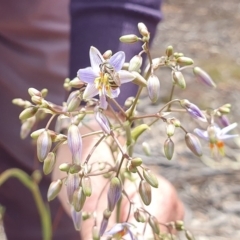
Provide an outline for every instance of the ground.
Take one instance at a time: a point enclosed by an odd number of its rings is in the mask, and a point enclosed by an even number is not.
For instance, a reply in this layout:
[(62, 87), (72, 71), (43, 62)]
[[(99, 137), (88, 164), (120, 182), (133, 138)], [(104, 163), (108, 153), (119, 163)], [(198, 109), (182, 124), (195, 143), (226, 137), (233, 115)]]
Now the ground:
[[(216, 108), (227, 102), (232, 104), (232, 111), (229, 117), (230, 121), (239, 123), (240, 75), (240, 35), (239, 31), (240, 21), (240, 2), (236, 0), (227, 1), (211, 0), (198, 1), (194, 0), (169, 0), (164, 2), (162, 10), (164, 15), (163, 21), (159, 24), (157, 34), (152, 48), (154, 58), (163, 55), (167, 46), (172, 45), (176, 52), (182, 52), (186, 56), (193, 58), (196, 66), (200, 66), (208, 72), (217, 84), (217, 89), (211, 89), (198, 83), (190, 71), (183, 71), (187, 82), (187, 90), (177, 92), (175, 96), (181, 98), (186, 98), (200, 106), (204, 109), (209, 107)], [(185, 206), (186, 212), (185, 220), (186, 226), (195, 236), (199, 240), (235, 240), (240, 239), (240, 176), (239, 172), (240, 168), (240, 139), (226, 141), (226, 156), (217, 160), (211, 157), (207, 143), (202, 142), (204, 149), (204, 155), (201, 159), (196, 157), (186, 148), (183, 132), (177, 131), (174, 139), (176, 151), (173, 160), (169, 161), (164, 158), (162, 152), (162, 145), (166, 138), (165, 129), (162, 124), (152, 127), (152, 132), (142, 138), (142, 141), (148, 141), (152, 149), (153, 156), (144, 158), (148, 164), (158, 164), (159, 172), (171, 181), (176, 188)], [(160, 103), (166, 101), (170, 88), (170, 71), (164, 69), (157, 72), (161, 85), (162, 93)], [(138, 110), (147, 113), (160, 108), (155, 105), (148, 106), (149, 101), (143, 97), (142, 106)], [(189, 118), (181, 118), (188, 131), (192, 131), (199, 124)], [(239, 133), (239, 127), (232, 132)], [(138, 150), (141, 154), (140, 145)]]

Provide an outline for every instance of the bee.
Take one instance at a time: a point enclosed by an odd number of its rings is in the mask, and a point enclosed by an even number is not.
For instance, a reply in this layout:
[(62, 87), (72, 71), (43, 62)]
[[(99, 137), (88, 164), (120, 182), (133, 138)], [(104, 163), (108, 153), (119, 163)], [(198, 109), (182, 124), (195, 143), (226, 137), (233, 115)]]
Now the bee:
[(103, 74), (107, 74), (108, 78), (108, 82), (111, 88), (112, 89), (114, 90), (121, 86), (121, 82), (119, 76), (119, 75), (114, 69), (108, 62), (104, 62), (99, 65), (100, 70)]

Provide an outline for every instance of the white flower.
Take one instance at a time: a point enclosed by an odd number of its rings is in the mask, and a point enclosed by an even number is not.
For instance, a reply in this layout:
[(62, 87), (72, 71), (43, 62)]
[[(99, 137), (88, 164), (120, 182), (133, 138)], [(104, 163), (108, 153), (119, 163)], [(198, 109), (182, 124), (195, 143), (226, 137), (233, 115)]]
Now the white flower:
[(105, 235), (114, 237), (114, 239), (118, 239), (120, 240), (124, 235), (124, 239), (133, 240), (137, 240), (137, 239), (134, 235), (132, 231), (133, 225), (130, 224), (126, 222), (122, 223), (119, 223), (115, 224), (113, 228), (106, 232)]
[(89, 99), (99, 94), (100, 100), (100, 108), (106, 109), (108, 104), (106, 98), (107, 96), (111, 98), (117, 98), (120, 92), (120, 85), (131, 81), (135, 78), (132, 74), (125, 70), (121, 70), (123, 65), (125, 61), (125, 53), (121, 51), (114, 54), (109, 60), (105, 60), (97, 48), (91, 46), (90, 51), (90, 57), (91, 67), (84, 68), (78, 71), (77, 76), (84, 82), (88, 84), (83, 94), (83, 99)]
[[(213, 149), (216, 145), (220, 153), (224, 154), (224, 144), (222, 140), (238, 137), (238, 134), (227, 134), (228, 132), (237, 127), (237, 123), (233, 123), (228, 126), (221, 129), (216, 125), (214, 125), (209, 131), (205, 131), (197, 128), (193, 130), (198, 136), (206, 140), (206, 141), (210, 142), (210, 148)], [(210, 135), (211, 133), (211, 137)]]

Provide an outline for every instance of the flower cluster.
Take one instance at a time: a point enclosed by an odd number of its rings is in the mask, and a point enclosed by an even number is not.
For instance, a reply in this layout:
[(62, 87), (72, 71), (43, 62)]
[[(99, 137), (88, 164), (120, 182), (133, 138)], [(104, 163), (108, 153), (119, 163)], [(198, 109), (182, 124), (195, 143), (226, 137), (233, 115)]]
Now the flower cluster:
[[(47, 91), (30, 88), (29, 93), (32, 102), (16, 98), (13, 103), (24, 108), (19, 117), (22, 122), (21, 136), (26, 137), (34, 123), (39, 120), (39, 116), (52, 115), (45, 128), (37, 130), (31, 133), (31, 137), (36, 140), (38, 161), (43, 162), (44, 175), (50, 174), (56, 166), (56, 157), (57, 151), (61, 145), (67, 144), (73, 158), (57, 166), (66, 176), (52, 182), (48, 191), (48, 200), (52, 201), (57, 197), (63, 186), (65, 186), (75, 228), (81, 230), (82, 222), (89, 218), (95, 219), (92, 228), (93, 239), (100, 239), (106, 237), (113, 239), (145, 239), (145, 230), (147, 226), (151, 229), (153, 239), (172, 239), (172, 230), (185, 232), (186, 239), (190, 240), (194, 238), (191, 233), (185, 229), (182, 220), (163, 224), (169, 232), (165, 233), (160, 232), (161, 225), (156, 216), (149, 213), (145, 207), (153, 202), (152, 189), (161, 187), (155, 174), (143, 165), (143, 159), (134, 152), (134, 148), (145, 131), (150, 131), (150, 126), (160, 124), (165, 126), (165, 141), (162, 145), (165, 156), (169, 161), (174, 157), (175, 145), (173, 137), (176, 131), (182, 132), (187, 148), (194, 154), (200, 158), (204, 152), (198, 137), (208, 141), (211, 149), (216, 146), (220, 153), (224, 153), (223, 148), (225, 139), (238, 137), (238, 134), (227, 134), (231, 130), (237, 127), (237, 123), (229, 124), (226, 117), (230, 110), (230, 104), (226, 104), (215, 109), (210, 113), (205, 109), (201, 109), (189, 100), (174, 98), (175, 88), (186, 89), (187, 85), (182, 70), (187, 68), (192, 70), (197, 79), (208, 87), (215, 87), (215, 83), (207, 73), (195, 65), (192, 59), (174, 51), (172, 46), (168, 46), (165, 55), (152, 59), (149, 47), (150, 34), (144, 23), (138, 23), (139, 36), (131, 34), (120, 37), (120, 41), (133, 44), (139, 41), (143, 43), (142, 48), (129, 62), (125, 63), (125, 53), (121, 51), (114, 54), (109, 50), (101, 54), (98, 49), (92, 46), (89, 53), (91, 66), (77, 71), (77, 77), (72, 80), (66, 79), (64, 85), (66, 90), (71, 91), (66, 102), (59, 106), (46, 100)], [(163, 103), (159, 101), (162, 85), (156, 71), (162, 67), (168, 67), (171, 72), (169, 84), (172, 88), (168, 102)], [(127, 98), (124, 106), (120, 106), (116, 100), (120, 93), (121, 85), (128, 82), (138, 85), (138, 95)], [(147, 90), (150, 101), (158, 107), (158, 111), (145, 115), (138, 113), (137, 107), (141, 102), (141, 94), (143, 89)], [(113, 210), (121, 211), (122, 198), (130, 204), (128, 217), (121, 223), (119, 215), (115, 225), (109, 230), (108, 224), (113, 215)], [(192, 130), (187, 129), (190, 125), (184, 121), (189, 121), (189, 116), (205, 125), (205, 130), (198, 129)], [(92, 180), (102, 175), (108, 184), (103, 184), (102, 189), (92, 184)], [(92, 212), (84, 212), (86, 202), (91, 201), (94, 197), (95, 201)], [(106, 191), (106, 208), (98, 210), (98, 203)], [(111, 154), (104, 153), (104, 157), (97, 151), (102, 145), (107, 146)], [(147, 139), (142, 145), (147, 156), (151, 154)], [(143, 54), (147, 55), (149, 62), (144, 72), (142, 68), (143, 62)], [(129, 183), (137, 186), (134, 194), (128, 194)], [(57, 116), (57, 123), (55, 131), (50, 129), (50, 123)], [(132, 200), (132, 196), (139, 195), (140, 206)], [(225, 123), (224, 128), (220, 129), (216, 124), (217, 120)], [(91, 139), (95, 138), (91, 144), (85, 145), (83, 139)], [(137, 223), (142, 223), (142, 231), (133, 226)], [(175, 112), (181, 113), (181, 119), (176, 118)], [(131, 180), (126, 187), (126, 180)], [(146, 123), (144, 119), (150, 119)], [(119, 140), (123, 137), (125, 141)], [(100, 98), (95, 98), (98, 94)]]

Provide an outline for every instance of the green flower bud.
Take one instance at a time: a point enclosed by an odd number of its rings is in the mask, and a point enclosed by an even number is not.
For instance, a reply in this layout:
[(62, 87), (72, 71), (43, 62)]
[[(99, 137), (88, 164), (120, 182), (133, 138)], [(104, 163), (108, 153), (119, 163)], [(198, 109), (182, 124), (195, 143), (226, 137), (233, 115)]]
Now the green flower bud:
[(46, 97), (48, 93), (48, 89), (45, 88), (41, 90), (42, 98), (46, 98)]
[(141, 166), (143, 161), (142, 160), (141, 158), (134, 158), (131, 160), (131, 164), (134, 168), (135, 167)]
[(149, 221), (149, 224), (151, 227), (154, 233), (158, 235), (160, 232), (159, 223), (158, 225), (158, 220), (156, 219), (157, 218), (151, 215), (149, 218), (148, 223)]
[(56, 181), (54, 181), (50, 184), (47, 195), (48, 201), (51, 201), (52, 200), (57, 196), (61, 189), (62, 185), (62, 181), (59, 179)]
[(185, 237), (186, 235), (187, 240), (194, 240), (195, 239), (193, 235), (190, 231), (186, 230), (185, 233)]
[(74, 79), (69, 82), (69, 86), (70, 86), (74, 88), (80, 88), (84, 86), (84, 84), (79, 78), (75, 77)]
[(218, 109), (218, 110), (221, 114), (225, 114), (230, 113), (231, 105), (232, 104), (225, 104)]
[(148, 143), (147, 142), (143, 142), (142, 144), (142, 148), (144, 152), (147, 156), (150, 156), (151, 154), (151, 149)]
[(155, 75), (151, 75), (148, 80), (147, 83), (148, 94), (151, 101), (154, 103), (157, 101), (160, 95), (160, 82), (157, 76)]
[(127, 70), (132, 71), (134, 71), (138, 72), (139, 71), (141, 66), (142, 66), (142, 57), (138, 55), (135, 55), (130, 61), (129, 65), (129, 69)]
[(158, 188), (158, 180), (156, 176), (151, 172), (152, 171), (148, 169), (144, 169), (143, 172), (143, 176), (144, 178), (152, 187), (157, 188)]
[(62, 163), (59, 167), (60, 171), (67, 172), (68, 172), (71, 166), (71, 164), (67, 163)]
[(175, 125), (170, 123), (168, 123), (166, 127), (166, 131), (168, 136), (169, 137), (173, 136), (175, 131)]
[(72, 164), (70, 168), (69, 169), (69, 173), (74, 174), (74, 173), (78, 173), (81, 169), (81, 166), (76, 164)]
[(139, 37), (133, 34), (131, 34), (127, 35), (121, 36), (119, 40), (124, 43), (134, 43), (138, 41), (139, 41)]
[(128, 97), (125, 102), (124, 105), (127, 109), (128, 108), (131, 107), (135, 99), (134, 97)]
[(177, 59), (177, 63), (181, 66), (185, 66), (192, 65), (194, 63), (192, 59), (187, 57), (178, 57)]
[(29, 87), (28, 92), (31, 97), (34, 96), (42, 97), (42, 96), (41, 92), (34, 88), (30, 88)]
[(113, 211), (115, 207), (121, 196), (122, 192), (122, 185), (120, 179), (116, 177), (113, 177), (110, 182), (110, 186), (108, 192), (108, 209), (111, 211)]
[(67, 111), (71, 112), (76, 110), (79, 106), (81, 102), (81, 100), (80, 96), (75, 96), (75, 97), (71, 99), (71, 100), (67, 105)]
[(35, 104), (40, 105), (42, 104), (42, 97), (36, 96), (35, 95), (31, 97), (31, 101)]
[(179, 71), (173, 71), (172, 74), (172, 78), (174, 83), (181, 88), (184, 89), (186, 88), (186, 83), (182, 73)]
[(170, 121), (175, 127), (180, 127), (181, 126), (181, 122), (177, 119), (175, 118), (171, 118)]
[(38, 109), (38, 107), (32, 106), (26, 108), (20, 113), (19, 117), (20, 121), (21, 119), (22, 121), (34, 116), (36, 113)]
[(92, 229), (92, 236), (93, 240), (100, 240), (100, 234), (99, 230), (97, 226), (94, 226)]
[(173, 55), (173, 47), (172, 46), (168, 46), (166, 50), (166, 54), (168, 58), (169, 57)]
[(111, 211), (110, 211), (107, 209), (105, 209), (103, 213), (103, 218), (101, 222), (99, 233), (100, 236), (102, 236), (105, 232), (108, 225), (108, 222), (111, 215)]
[(128, 169), (129, 172), (133, 173), (137, 173), (137, 168), (131, 164), (130, 164), (127, 169)]
[(92, 214), (90, 212), (82, 211), (82, 218), (84, 221), (89, 219), (90, 218)]
[(201, 155), (202, 157), (202, 149), (201, 144), (198, 138), (194, 135), (190, 133), (187, 133), (185, 136), (185, 141), (188, 148), (196, 155), (200, 157)]
[(167, 159), (170, 160), (171, 160), (174, 152), (174, 144), (172, 140), (170, 139), (172, 138), (169, 138), (165, 141), (164, 146), (164, 153)]
[(216, 87), (216, 85), (213, 81), (212, 79), (205, 71), (198, 67), (194, 67), (193, 70), (194, 75), (196, 76), (198, 80), (207, 85), (211, 87)]
[(52, 141), (50, 136), (47, 130), (46, 130), (42, 132), (39, 136), (37, 140), (37, 154), (39, 161), (41, 161), (42, 162), (47, 156), (50, 150), (52, 145)]
[(26, 101), (20, 98), (16, 98), (12, 100), (12, 102), (13, 104), (18, 106), (21, 107), (26, 108), (32, 106), (32, 103), (28, 101)]
[(110, 50), (108, 50), (103, 53), (103, 57), (105, 60), (109, 59), (112, 55), (112, 51)]
[(141, 180), (140, 184), (139, 185), (139, 193), (144, 204), (148, 206), (149, 204), (150, 206), (151, 200), (151, 187), (145, 180)]
[(56, 157), (55, 153), (51, 152), (50, 151), (44, 161), (43, 167), (43, 171), (45, 175), (47, 175), (52, 172), (53, 169), (56, 161)]
[(90, 177), (83, 177), (82, 179), (81, 186), (82, 184), (82, 189), (84, 193), (84, 194), (86, 197), (90, 197), (92, 193), (92, 190), (91, 181)]
[(139, 23), (138, 24), (138, 29), (140, 33), (143, 37), (148, 37), (149, 35), (148, 29), (147, 28), (145, 24), (141, 22)]
[(66, 185), (68, 200), (70, 204), (72, 204), (73, 198), (73, 197), (75, 190), (79, 188), (80, 181), (79, 176), (78, 174), (68, 174)]
[(77, 212), (81, 211), (84, 205), (86, 198), (82, 189), (82, 187), (80, 187), (74, 191), (73, 196), (72, 205), (73, 205), (76, 212)]
[(148, 129), (150, 129), (150, 127), (146, 124), (142, 124), (140, 125), (139, 125), (132, 130), (131, 132), (131, 136), (134, 141), (137, 141), (138, 137), (145, 131)]
[(175, 221), (174, 223), (176, 230), (180, 231), (184, 230), (184, 222), (180, 220)]
[(34, 116), (30, 118), (29, 118), (23, 122), (21, 126), (20, 135), (21, 139), (25, 139), (29, 134), (36, 121), (36, 117)]
[(142, 223), (146, 222), (146, 218), (145, 214), (141, 211), (140, 212), (138, 208), (134, 213), (134, 218), (135, 218), (137, 222), (141, 222)]

